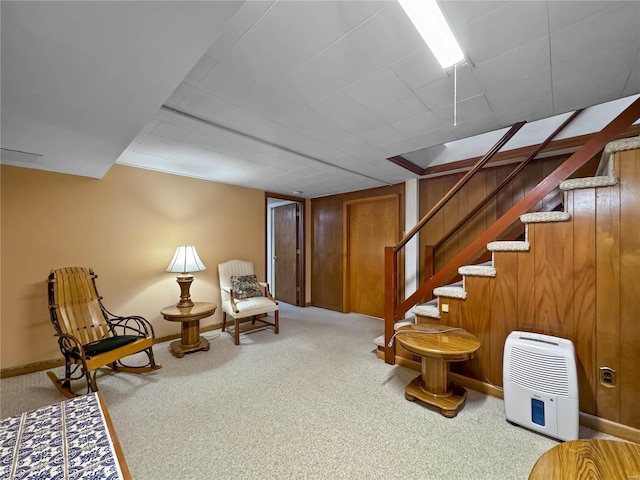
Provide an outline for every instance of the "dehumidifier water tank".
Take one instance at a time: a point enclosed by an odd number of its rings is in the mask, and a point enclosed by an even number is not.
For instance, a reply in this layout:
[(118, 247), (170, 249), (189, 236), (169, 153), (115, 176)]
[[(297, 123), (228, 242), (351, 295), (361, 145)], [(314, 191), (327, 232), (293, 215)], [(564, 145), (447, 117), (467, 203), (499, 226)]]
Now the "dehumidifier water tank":
[(579, 422), (578, 387), (574, 344), (570, 340), (541, 334), (517, 331), (513, 331), (508, 335), (505, 345), (503, 364), (503, 381), (505, 412), (508, 421), (561, 440), (574, 440), (578, 438)]

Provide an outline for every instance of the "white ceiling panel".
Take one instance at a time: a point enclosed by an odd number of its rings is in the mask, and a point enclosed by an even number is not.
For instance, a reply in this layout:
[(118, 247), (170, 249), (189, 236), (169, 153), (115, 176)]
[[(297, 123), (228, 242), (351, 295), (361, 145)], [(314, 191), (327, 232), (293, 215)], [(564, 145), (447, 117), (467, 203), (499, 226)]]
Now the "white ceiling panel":
[(549, 2), (549, 23), (551, 34), (574, 24), (579, 23), (592, 17), (599, 18), (602, 13), (625, 6), (629, 6), (629, 2), (612, 0), (573, 0), (569, 1), (563, 1)]
[(489, 1), (467, 0), (439, 0), (439, 3), (449, 24), (454, 31), (459, 31), (468, 25), (477, 21), (488, 15), (494, 11), (510, 3), (509, 1)]
[[(456, 84), (452, 69), (442, 70), (396, 1), (337, 0), (212, 2), (2, 2), (2, 146), (44, 155), (37, 168), (100, 177), (113, 162), (284, 193), (301, 189), (308, 198), (415, 179), (416, 175), (386, 159), (401, 154), (425, 167), (436, 155), (439, 162), (461, 160), (470, 148), (456, 148), (460, 141), (468, 145), (520, 120), (533, 121), (565, 111), (640, 93), (640, 3), (636, 1), (440, 1), (446, 16), (470, 61), (458, 67)], [(456, 91), (457, 126), (453, 125), (454, 87)]]
[(405, 96), (384, 104), (372, 109), (372, 113), (377, 117), (387, 122), (392, 124), (416, 115), (423, 113), (427, 113), (429, 110), (416, 95), (410, 94)]
[(392, 70), (388, 68), (383, 68), (345, 89), (346, 94), (369, 109), (373, 109), (379, 106), (410, 94), (411, 92)]
[(390, 67), (409, 89), (415, 91), (429, 84), (446, 77), (446, 74), (431, 51), (424, 45), (417, 51), (390, 65)]
[(457, 31), (457, 38), (462, 48), (475, 66), (494, 57), (548, 35), (548, 27), (547, 2), (539, 1), (516, 1), (510, 2), (473, 22)]

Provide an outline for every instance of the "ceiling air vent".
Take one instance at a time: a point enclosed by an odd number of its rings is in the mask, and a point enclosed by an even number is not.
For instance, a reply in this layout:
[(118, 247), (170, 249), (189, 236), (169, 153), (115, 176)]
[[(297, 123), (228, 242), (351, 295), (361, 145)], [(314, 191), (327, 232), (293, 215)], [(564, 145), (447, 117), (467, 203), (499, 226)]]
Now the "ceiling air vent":
[(1, 148), (1, 163), (4, 164), (17, 166), (26, 165), (30, 166), (35, 165), (44, 165), (44, 157), (43, 155), (9, 149)]

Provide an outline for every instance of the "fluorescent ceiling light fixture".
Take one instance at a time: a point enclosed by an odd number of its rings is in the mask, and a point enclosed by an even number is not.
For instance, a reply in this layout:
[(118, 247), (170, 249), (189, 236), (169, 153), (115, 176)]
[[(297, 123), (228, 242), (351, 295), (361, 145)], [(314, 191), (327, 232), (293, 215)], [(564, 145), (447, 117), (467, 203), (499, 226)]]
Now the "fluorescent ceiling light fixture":
[(464, 59), (464, 55), (448, 25), (436, 1), (437, 0), (397, 0), (443, 68), (446, 68), (458, 63)]

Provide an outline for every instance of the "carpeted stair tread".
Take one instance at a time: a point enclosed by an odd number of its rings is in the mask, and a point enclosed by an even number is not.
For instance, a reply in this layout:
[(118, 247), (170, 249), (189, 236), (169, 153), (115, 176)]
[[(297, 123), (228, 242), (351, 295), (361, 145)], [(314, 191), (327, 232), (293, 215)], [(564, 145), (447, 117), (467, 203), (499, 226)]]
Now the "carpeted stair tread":
[(523, 251), (530, 251), (530, 243), (527, 241), (495, 241), (487, 244), (487, 250), (492, 252)]
[(530, 223), (564, 222), (571, 220), (571, 215), (566, 212), (560, 212), (552, 211), (550, 212), (537, 212), (527, 213), (520, 216), (520, 221), (525, 224)]
[(589, 188), (608, 187), (616, 185), (618, 181), (617, 177), (613, 176), (596, 176), (592, 177), (580, 178), (565, 180), (560, 183), (559, 188), (564, 191)]
[[(411, 325), (415, 324), (415, 318), (412, 320), (404, 320), (396, 322), (394, 326), (394, 331), (398, 330), (399, 328), (407, 325)], [(384, 334), (374, 338), (373, 342), (376, 346), (381, 347), (385, 347)]]
[(438, 287), (433, 290), (433, 295), (440, 297), (444, 297), (462, 299), (466, 299), (466, 292), (463, 287), (453, 286), (444, 286), (442, 287)]
[(427, 317), (431, 318), (440, 319), (440, 312), (437, 306), (435, 305), (421, 304), (423, 305), (417, 305), (412, 308), (411, 312), (417, 316)]
[(458, 271), (459, 275), (469, 276), (496, 277), (496, 270), (493, 266), (489, 265), (467, 265), (459, 268)]

